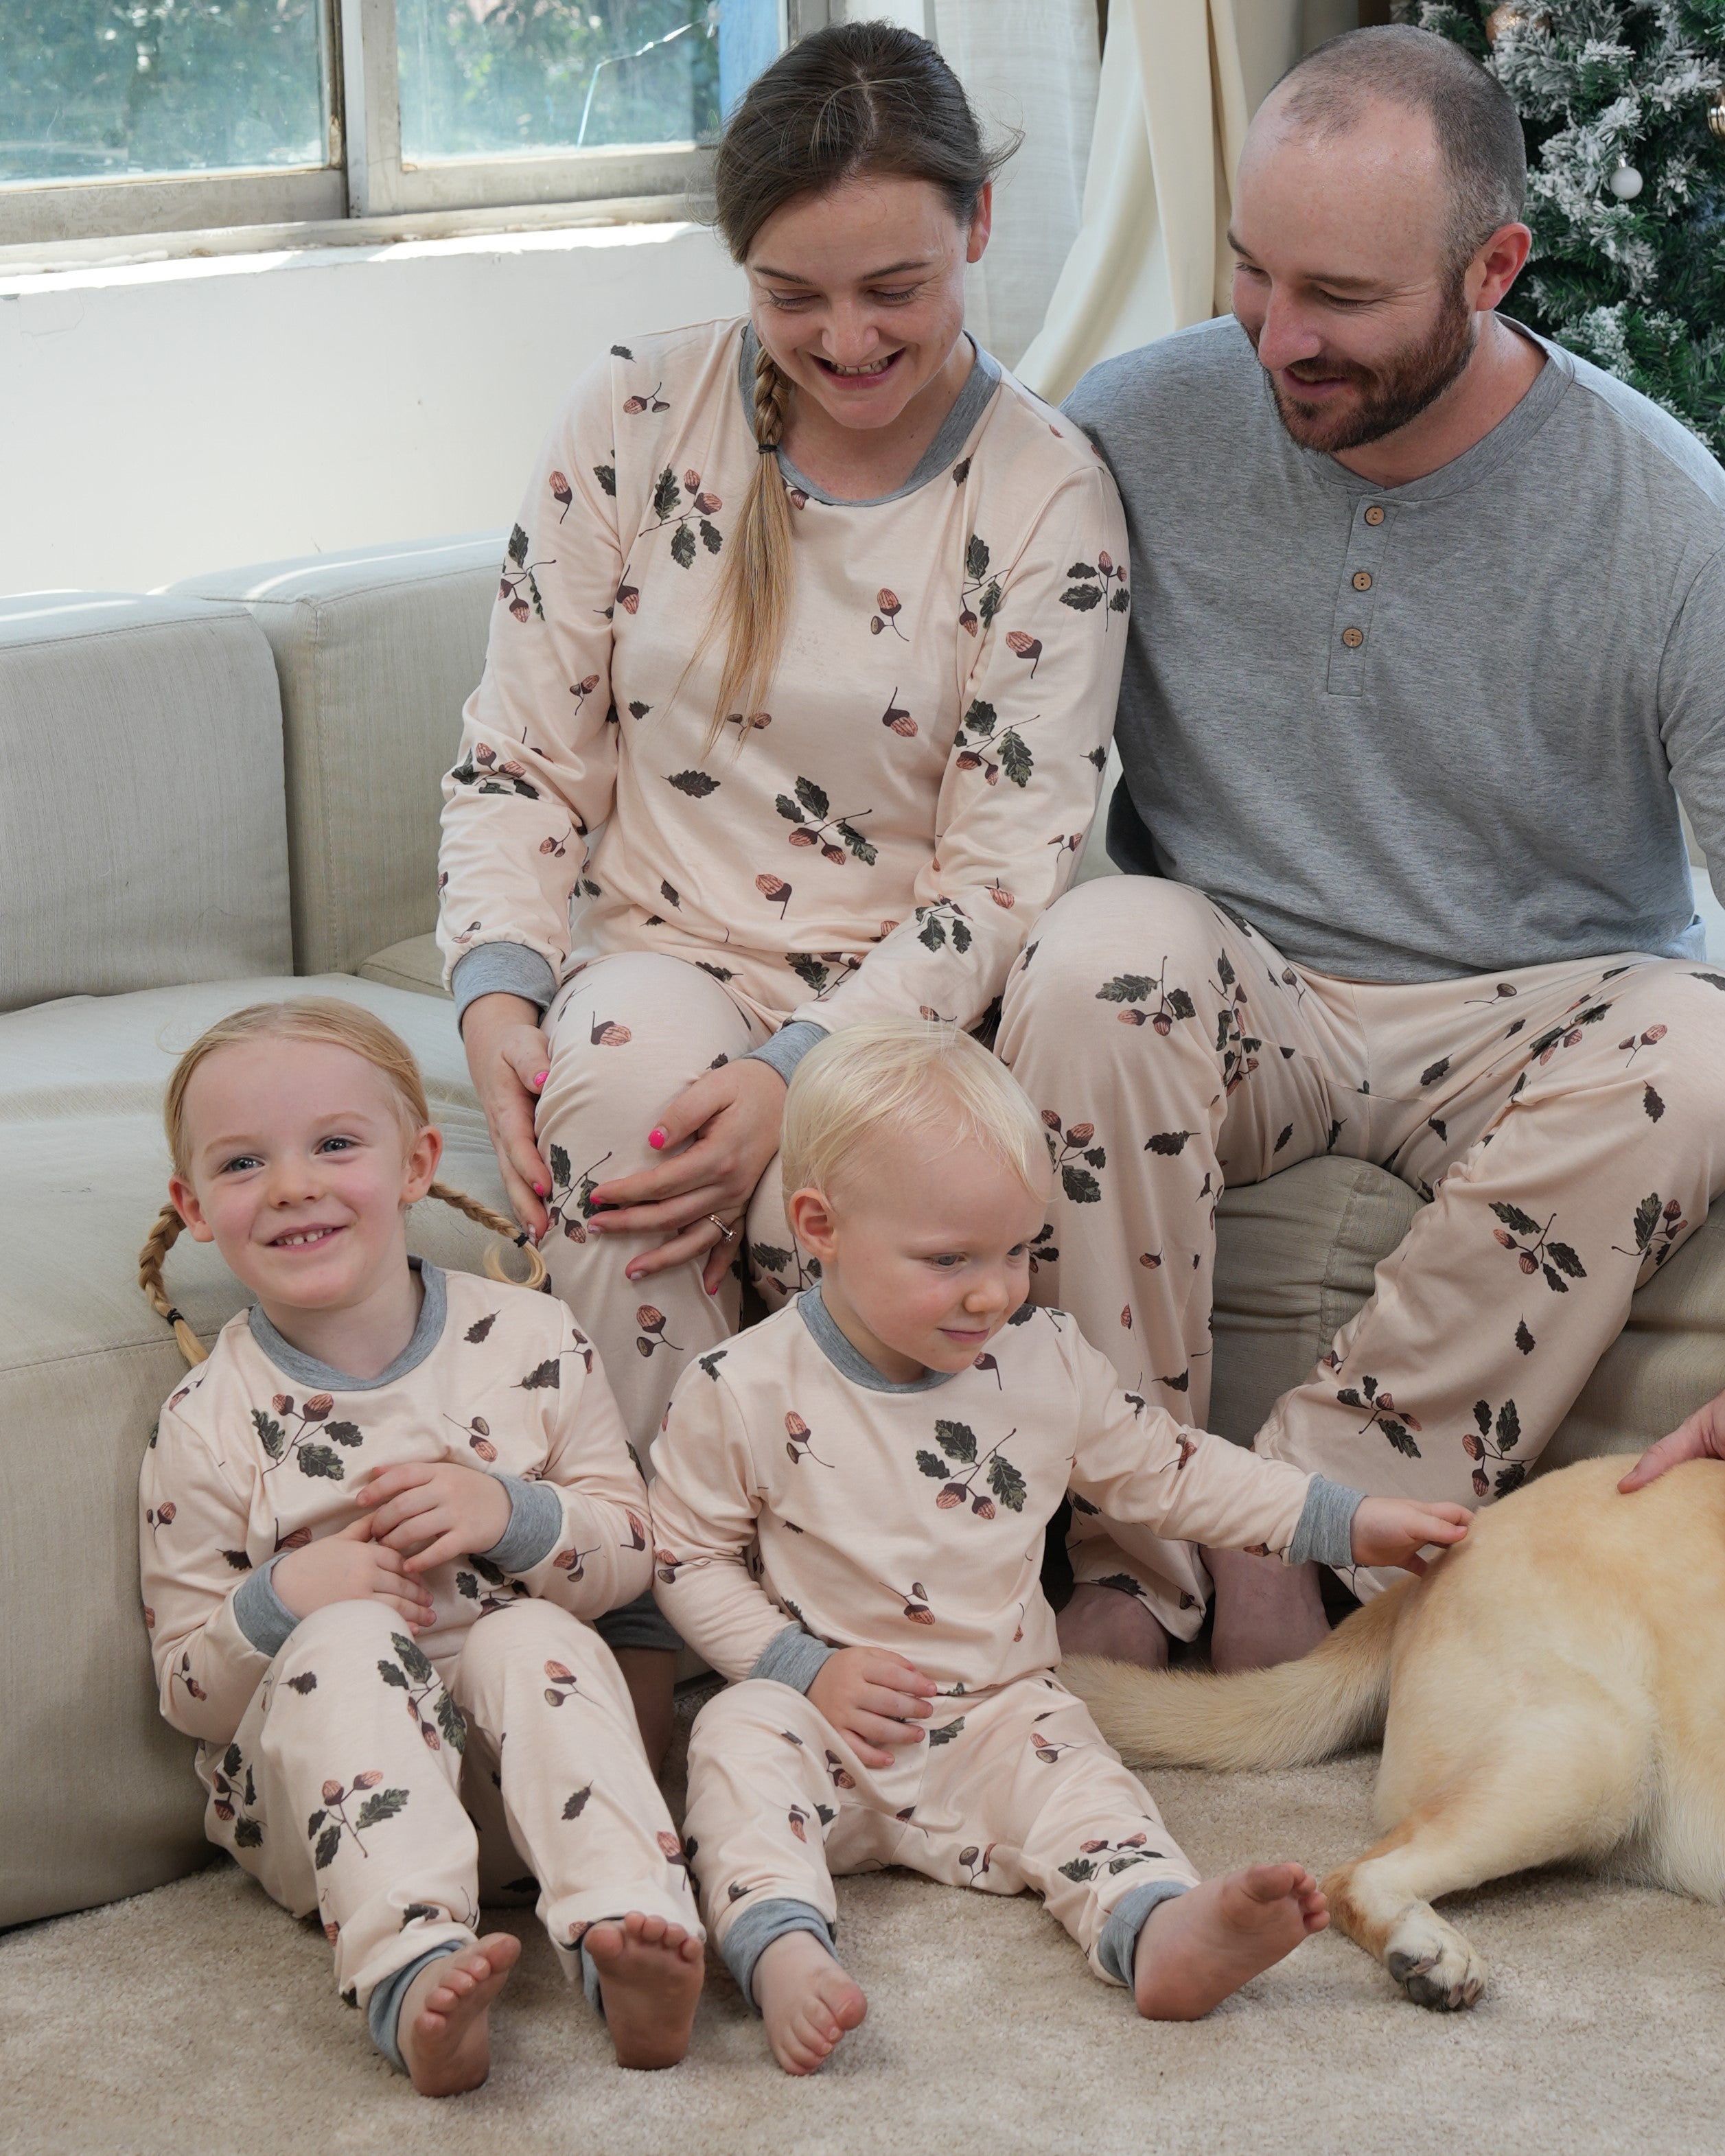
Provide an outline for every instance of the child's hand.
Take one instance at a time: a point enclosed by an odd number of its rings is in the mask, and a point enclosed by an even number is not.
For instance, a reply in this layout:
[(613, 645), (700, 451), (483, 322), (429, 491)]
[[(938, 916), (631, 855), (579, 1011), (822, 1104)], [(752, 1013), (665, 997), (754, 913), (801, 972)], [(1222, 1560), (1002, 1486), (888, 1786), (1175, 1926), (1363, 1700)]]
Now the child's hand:
[(413, 1462), (382, 1469), (357, 1494), (356, 1502), (367, 1512), (373, 1539), (406, 1557), (405, 1572), (420, 1574), (446, 1561), (489, 1550), (502, 1537), (509, 1525), (511, 1509), (508, 1491), (495, 1476), (455, 1463)]
[(834, 1728), (850, 1743), (863, 1765), (884, 1768), (895, 1763), (891, 1748), (920, 1741), (923, 1732), (914, 1724), (929, 1716), (937, 1686), (916, 1666), (895, 1652), (857, 1646), (831, 1654), (809, 1688), (807, 1697)]
[(1357, 1508), (1353, 1520), (1352, 1548), (1356, 1564), (1397, 1567), (1422, 1575), (1429, 1568), (1417, 1553), (1423, 1545), (1452, 1546), (1466, 1539), (1471, 1515), (1460, 1505), (1367, 1497)]
[(319, 1538), (278, 1558), (270, 1576), (273, 1590), (295, 1618), (304, 1619), (322, 1606), (348, 1600), (378, 1600), (395, 1609), (414, 1631), (433, 1623), (435, 1613), (423, 1584), (407, 1576), (403, 1558), (372, 1540), (372, 1519), (362, 1517), (336, 1533)]

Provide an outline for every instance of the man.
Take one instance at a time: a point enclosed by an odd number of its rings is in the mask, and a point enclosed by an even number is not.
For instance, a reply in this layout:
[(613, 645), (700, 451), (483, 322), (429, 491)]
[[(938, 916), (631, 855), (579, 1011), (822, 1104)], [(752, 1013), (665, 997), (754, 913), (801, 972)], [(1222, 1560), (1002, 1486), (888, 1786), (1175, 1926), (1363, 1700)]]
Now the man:
[[(1350, 33), (1309, 54), (1273, 92), (1247, 136), (1236, 190), (1235, 314), (1095, 368), (1067, 404), (1115, 470), (1128, 511), (1136, 587), (1117, 732), (1126, 778), (1110, 809), (1109, 851), (1128, 875), (1083, 886), (1054, 906), (1007, 987), (999, 1047), (1059, 1137), (1067, 1166), (1038, 1293), (1070, 1309), (1132, 1385), (1194, 1424), (1206, 1419), (1216, 1195), (1327, 1151), (1377, 1161), (1430, 1199), (1364, 1308), (1257, 1435), (1258, 1450), (1378, 1493), (1486, 1502), (1519, 1481), (1624, 1322), (1632, 1293), (1699, 1223), (1725, 1179), (1725, 978), (1702, 964), (1674, 784), (1725, 891), (1725, 471), (1649, 401), (1497, 313), (1528, 256), (1522, 136), (1510, 100), (1485, 69), (1441, 38), (1400, 27)], [(1326, 1630), (1315, 1566), (1158, 1543), (1101, 1519), (1081, 1517), (1063, 1645), (1155, 1663), (1197, 1625), (1214, 1580), (1217, 1666), (1247, 1667), (1305, 1651)]]

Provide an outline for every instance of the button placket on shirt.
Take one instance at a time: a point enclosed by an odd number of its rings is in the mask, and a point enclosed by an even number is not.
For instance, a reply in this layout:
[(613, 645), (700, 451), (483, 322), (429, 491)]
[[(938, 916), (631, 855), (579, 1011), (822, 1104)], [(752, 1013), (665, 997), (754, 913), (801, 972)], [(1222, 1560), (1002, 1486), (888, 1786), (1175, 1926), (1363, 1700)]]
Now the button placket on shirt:
[(1331, 630), (1327, 690), (1331, 695), (1358, 696), (1363, 693), (1366, 660), (1371, 646), (1372, 616), (1394, 513), (1387, 506), (1369, 497), (1358, 502), (1353, 511)]

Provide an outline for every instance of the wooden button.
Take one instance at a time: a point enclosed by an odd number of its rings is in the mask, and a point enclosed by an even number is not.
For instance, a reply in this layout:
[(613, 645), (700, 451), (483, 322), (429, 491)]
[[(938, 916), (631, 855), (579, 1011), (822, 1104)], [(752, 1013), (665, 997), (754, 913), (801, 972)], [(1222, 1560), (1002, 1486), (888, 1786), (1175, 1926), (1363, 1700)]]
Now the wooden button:
[(1358, 591), (1363, 593), (1371, 589), (1373, 580), (1370, 572), (1362, 570), (1355, 572), (1352, 579), (1353, 587)]
[(1351, 650), (1358, 649), (1364, 641), (1364, 634), (1358, 627), (1350, 626), (1342, 633), (1342, 640), (1344, 645)]
[(1364, 520), (1369, 525), (1374, 526), (1379, 526), (1384, 522), (1386, 512), (1381, 505), (1373, 504), (1364, 511)]

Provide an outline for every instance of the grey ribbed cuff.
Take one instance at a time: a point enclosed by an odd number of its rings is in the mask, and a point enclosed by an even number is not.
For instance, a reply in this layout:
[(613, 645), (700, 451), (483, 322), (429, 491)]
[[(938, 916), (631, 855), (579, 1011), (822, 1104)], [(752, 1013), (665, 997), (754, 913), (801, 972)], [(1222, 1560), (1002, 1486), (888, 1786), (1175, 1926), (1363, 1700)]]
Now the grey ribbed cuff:
[(836, 1942), (836, 1928), (813, 1907), (788, 1897), (765, 1901), (744, 1910), (727, 1929), (720, 1952), (746, 2000), (759, 2012), (752, 1989), (753, 1972), (762, 1953), (778, 1938), (801, 1930), (812, 1933), (830, 1951)]
[(479, 946), (465, 952), (452, 968), (449, 988), (457, 1008), (458, 1029), (468, 1006), (480, 997), (492, 993), (508, 993), (534, 1003), (542, 1015), (556, 995), (557, 983), (552, 967), (541, 954), (519, 943), (496, 942)]
[(757, 1060), (768, 1064), (788, 1085), (802, 1057), (819, 1042), (828, 1037), (826, 1029), (810, 1021), (793, 1021), (784, 1025), (766, 1042), (740, 1060)]
[(552, 1486), (542, 1481), (503, 1474), (495, 1477), (508, 1491), (511, 1512), (504, 1534), (490, 1549), (475, 1553), (507, 1573), (521, 1575), (533, 1569), (552, 1553), (562, 1531), (563, 1514), (560, 1499)]
[(750, 1681), (763, 1679), (780, 1682), (804, 1695), (824, 1665), (836, 1650), (824, 1644), (796, 1623), (790, 1623), (779, 1631), (762, 1650), (748, 1673)]
[(1151, 1912), (1163, 1902), (1191, 1891), (1189, 1883), (1172, 1880), (1147, 1881), (1128, 1892), (1110, 1910), (1096, 1948), (1097, 1960), (1108, 1974), (1129, 1989), (1133, 1987), (1135, 1958), (1138, 1937)]
[(445, 1939), (375, 1984), (366, 2004), (368, 2027), (377, 2049), (399, 2072), (408, 2072), (398, 2041), (398, 2020), (407, 1991), (417, 1974), (432, 1961), (460, 1951), (466, 1942)]
[(295, 1629), (299, 1620), (275, 1593), (271, 1576), (282, 1552), (249, 1574), (233, 1596), (234, 1617), (245, 1638), (260, 1653), (273, 1659)]
[(1354, 1563), (1351, 1530), (1354, 1514), (1365, 1494), (1314, 1474), (1288, 1554), (1288, 1563), (1295, 1564), (1314, 1561), (1335, 1568), (1347, 1568)]

